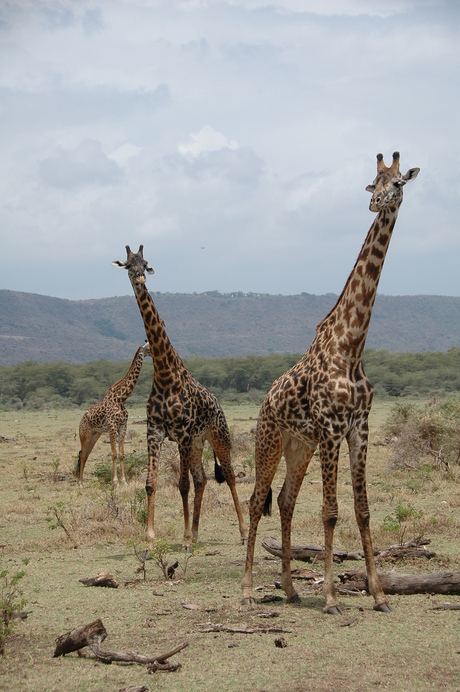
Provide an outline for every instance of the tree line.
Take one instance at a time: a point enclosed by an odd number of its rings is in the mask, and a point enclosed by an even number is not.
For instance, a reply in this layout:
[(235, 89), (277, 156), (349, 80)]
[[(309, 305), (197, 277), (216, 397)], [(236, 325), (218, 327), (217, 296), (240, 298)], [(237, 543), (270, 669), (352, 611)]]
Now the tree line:
[[(117, 363), (103, 360), (78, 365), (55, 362), (40, 364), (31, 361), (11, 366), (0, 366), (0, 409), (23, 408), (36, 409), (79, 406), (89, 406), (102, 398), (108, 388), (126, 374), (131, 361)], [(422, 397), (460, 392), (460, 348), (453, 348), (447, 352), (409, 353), (392, 354), (383, 350), (366, 349), (363, 359), (366, 373), (373, 385), (377, 396), (384, 397)], [(265, 356), (214, 358), (194, 357), (185, 361), (185, 365), (196, 378), (222, 401), (246, 401), (261, 402), (274, 380), (298, 361), (302, 354), (273, 354)], [(144, 403), (150, 391), (152, 372), (152, 361), (146, 358), (136, 387), (127, 404)]]

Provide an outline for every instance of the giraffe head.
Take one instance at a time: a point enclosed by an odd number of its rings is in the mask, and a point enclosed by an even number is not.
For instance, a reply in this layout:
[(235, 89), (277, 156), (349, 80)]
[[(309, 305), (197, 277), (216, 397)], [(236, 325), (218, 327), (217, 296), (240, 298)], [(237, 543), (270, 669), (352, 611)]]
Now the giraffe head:
[(120, 268), (124, 268), (128, 270), (128, 274), (133, 285), (138, 284), (144, 284), (146, 280), (145, 273), (152, 274), (154, 273), (153, 268), (149, 266), (147, 261), (143, 257), (143, 245), (141, 244), (137, 253), (133, 253), (128, 245), (126, 246), (127, 256), (127, 260), (123, 262), (117, 260), (110, 263), (113, 265)]
[(148, 341), (146, 341), (142, 347), (141, 350), (144, 358), (150, 356), (150, 347)]
[(372, 193), (372, 198), (369, 207), (372, 212), (379, 212), (389, 207), (399, 208), (403, 198), (403, 186), (416, 178), (420, 170), (419, 168), (412, 168), (404, 175), (401, 174), (399, 168), (399, 152), (394, 152), (392, 165), (386, 168), (381, 152), (377, 156), (377, 175), (373, 183), (367, 186), (366, 190)]

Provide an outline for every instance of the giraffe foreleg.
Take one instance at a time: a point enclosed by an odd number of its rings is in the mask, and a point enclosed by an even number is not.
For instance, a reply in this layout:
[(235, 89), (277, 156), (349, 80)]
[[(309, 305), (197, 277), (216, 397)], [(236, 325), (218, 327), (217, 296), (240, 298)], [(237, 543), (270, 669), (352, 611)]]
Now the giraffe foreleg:
[(366, 463), (368, 432), (366, 419), (360, 429), (356, 428), (349, 434), (348, 438), (350, 465), (354, 496), (355, 515), (360, 533), (365, 558), (369, 591), (374, 599), (374, 609), (384, 612), (391, 612), (388, 600), (383, 591), (376, 567), (370, 531), (370, 513), (367, 496), (366, 481)]
[(124, 444), (127, 428), (127, 413), (126, 415), (126, 419), (121, 425), (118, 432), (118, 439), (119, 453), (118, 455), (120, 468), (121, 482), (126, 484), (125, 472), (124, 467)]
[(337, 597), (333, 579), (333, 535), (338, 516), (337, 491), (337, 476), (340, 442), (327, 438), (322, 438), (320, 442), (320, 453), (322, 476), (323, 494), (322, 517), (325, 540), (325, 558), (323, 591), (326, 601), (323, 612), (336, 615), (342, 613)]
[(117, 447), (118, 433), (117, 429), (110, 429), (110, 438), (111, 454), (113, 469), (112, 477), (112, 481), (113, 485), (118, 485), (117, 466)]

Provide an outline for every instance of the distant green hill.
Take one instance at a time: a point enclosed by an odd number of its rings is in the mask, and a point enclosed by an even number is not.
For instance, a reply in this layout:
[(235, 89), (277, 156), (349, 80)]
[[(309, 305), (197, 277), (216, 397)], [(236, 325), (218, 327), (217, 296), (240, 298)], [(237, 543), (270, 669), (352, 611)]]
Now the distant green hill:
[[(209, 292), (200, 294), (152, 294), (171, 341), (184, 359), (197, 355), (219, 358), (228, 356), (267, 355), (271, 353), (303, 353), (314, 338), (316, 326), (335, 304), (338, 296), (331, 294), (318, 296), (307, 294), (287, 296), (277, 295)], [(28, 293), (0, 289), (0, 365), (10, 365), (31, 360), (40, 363), (54, 361), (81, 363), (102, 359), (113, 361), (129, 360), (145, 337), (141, 316), (133, 295), (93, 300), (73, 301)], [(394, 352), (410, 352), (445, 351), (460, 346), (460, 297), (426, 296), (379, 296), (376, 300), (366, 347)]]

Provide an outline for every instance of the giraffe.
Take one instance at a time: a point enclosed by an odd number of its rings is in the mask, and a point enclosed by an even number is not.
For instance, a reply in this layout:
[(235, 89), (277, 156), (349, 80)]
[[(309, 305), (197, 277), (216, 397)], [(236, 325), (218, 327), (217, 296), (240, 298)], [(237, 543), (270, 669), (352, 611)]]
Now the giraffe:
[(81, 486), (85, 464), (95, 444), (103, 432), (108, 432), (110, 436), (111, 451), (113, 467), (113, 474), (112, 481), (114, 485), (118, 483), (116, 459), (117, 461), (117, 452), (116, 445), (118, 440), (119, 450), (119, 462), (122, 482), (126, 483), (123, 460), (124, 454), (124, 440), (127, 428), (128, 414), (124, 404), (132, 392), (138, 380), (142, 366), (145, 357), (150, 355), (149, 345), (146, 343), (138, 347), (128, 371), (124, 377), (109, 388), (101, 401), (86, 410), (80, 423), (79, 432), (81, 447), (78, 458), (77, 473), (80, 487)]
[(319, 447), (323, 492), (322, 517), (325, 539), (324, 596), (326, 601), (324, 613), (341, 614), (333, 582), (333, 534), (338, 515), (337, 494), (337, 473), (340, 445), (343, 439), (347, 439), (354, 498), (355, 513), (364, 551), (369, 589), (374, 599), (374, 609), (386, 612), (391, 610), (383, 591), (376, 571), (369, 525), (370, 513), (367, 499), (365, 473), (368, 436), (368, 417), (372, 403), (373, 389), (365, 374), (361, 360), (380, 276), (403, 195), (403, 186), (418, 176), (419, 168), (412, 168), (403, 176), (399, 170), (399, 152), (394, 152), (392, 166), (387, 168), (380, 153), (377, 157), (377, 175), (373, 183), (365, 188), (372, 193), (370, 211), (378, 213), (368, 233), (353, 269), (335, 306), (318, 326), (312, 344), (298, 363), (273, 383), (262, 405), (257, 423), (255, 460), (256, 482), (250, 501), (250, 519), (245, 572), (242, 582), (243, 604), (253, 603), (253, 583), (252, 570), (257, 527), (262, 513), (269, 514), (272, 482), (281, 457), (284, 453), (286, 465), (285, 481), (278, 497), (282, 534), (282, 586), (289, 602), (298, 602), (300, 598), (294, 589), (290, 570), (291, 524), (296, 499), (309, 463), (315, 451)]
[[(237, 515), (242, 544), (246, 543), (248, 531), (244, 523), (236, 489), (234, 472), (231, 463), (230, 433), (225, 416), (215, 396), (196, 380), (188, 371), (168, 338), (163, 321), (160, 317), (146, 285), (145, 272), (151, 274), (155, 272), (143, 258), (143, 245), (140, 245), (138, 252), (134, 253), (126, 246), (127, 258), (126, 262), (114, 261), (113, 265), (127, 270), (144, 324), (154, 368), (151, 392), (147, 404), (147, 440), (149, 463), (146, 484), (148, 507), (147, 538), (154, 541), (154, 506), (159, 458), (162, 443), (167, 438), (178, 443), (180, 462), (179, 490), (182, 498), (184, 518), (184, 548), (189, 552), (192, 542), (198, 542), (198, 530), (203, 493), (207, 481), (202, 462), (202, 454), (205, 440), (209, 442), (214, 452), (216, 481), (226, 481), (230, 489)], [(192, 476), (194, 487), (194, 505), (191, 531), (188, 502), (190, 485), (189, 472)]]

